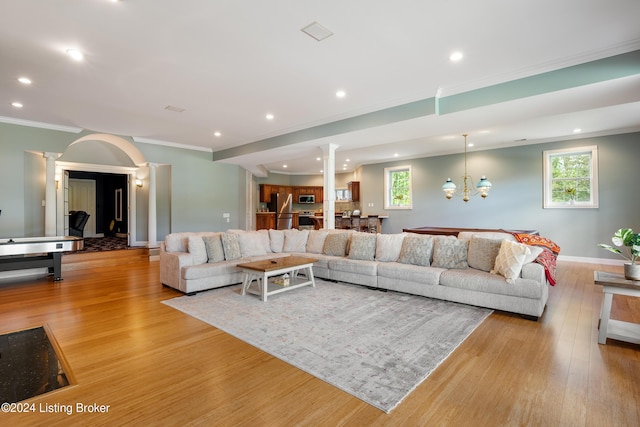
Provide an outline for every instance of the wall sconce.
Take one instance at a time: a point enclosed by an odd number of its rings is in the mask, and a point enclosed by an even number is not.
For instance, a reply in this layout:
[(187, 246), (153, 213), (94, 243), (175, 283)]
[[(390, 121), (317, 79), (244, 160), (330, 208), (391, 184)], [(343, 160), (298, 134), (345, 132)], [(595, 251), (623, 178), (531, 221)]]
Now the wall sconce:
[(140, 179), (136, 179), (135, 182), (136, 186), (140, 188), (143, 186), (143, 181)]
[(55, 180), (56, 190), (60, 188), (59, 187), (60, 175), (55, 175)]

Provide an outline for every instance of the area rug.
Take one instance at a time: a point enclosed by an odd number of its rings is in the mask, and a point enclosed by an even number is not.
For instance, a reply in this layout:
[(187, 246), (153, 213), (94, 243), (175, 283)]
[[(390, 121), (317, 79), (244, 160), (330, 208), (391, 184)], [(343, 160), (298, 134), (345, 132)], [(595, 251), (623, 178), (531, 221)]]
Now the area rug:
[(468, 337), (493, 310), (486, 309), (395, 292), (382, 292), (355, 285), (328, 282), (316, 279), (317, 288), (309, 286), (271, 296), (264, 303), (255, 295), (242, 296), (238, 285), (171, 299), (163, 303), (214, 326), (349, 393), (366, 402), (388, 413), (395, 407)]

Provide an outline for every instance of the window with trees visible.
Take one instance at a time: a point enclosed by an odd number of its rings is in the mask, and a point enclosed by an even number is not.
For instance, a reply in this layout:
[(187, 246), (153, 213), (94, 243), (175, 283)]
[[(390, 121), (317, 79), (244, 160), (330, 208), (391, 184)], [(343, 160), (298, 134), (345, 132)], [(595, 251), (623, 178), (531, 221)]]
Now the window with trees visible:
[(411, 168), (411, 166), (398, 166), (398, 167), (384, 168), (385, 190), (385, 209), (412, 209), (412, 204)]
[(597, 163), (597, 146), (589, 146), (566, 149), (543, 151), (544, 181), (544, 208), (598, 208)]

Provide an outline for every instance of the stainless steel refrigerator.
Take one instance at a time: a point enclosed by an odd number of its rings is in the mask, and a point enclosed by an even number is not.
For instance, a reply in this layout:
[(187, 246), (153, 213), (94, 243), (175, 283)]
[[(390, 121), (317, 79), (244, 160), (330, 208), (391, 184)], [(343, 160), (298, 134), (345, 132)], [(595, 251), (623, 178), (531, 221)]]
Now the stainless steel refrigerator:
[(291, 229), (293, 220), (292, 194), (281, 193), (271, 194), (271, 201), (268, 205), (269, 211), (276, 213), (276, 229)]

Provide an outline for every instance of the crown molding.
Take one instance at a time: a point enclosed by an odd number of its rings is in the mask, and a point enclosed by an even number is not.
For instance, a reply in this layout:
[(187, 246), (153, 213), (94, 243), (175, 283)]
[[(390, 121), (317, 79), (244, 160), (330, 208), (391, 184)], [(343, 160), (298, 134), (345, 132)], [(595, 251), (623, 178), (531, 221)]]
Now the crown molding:
[(9, 117), (4, 116), (0, 116), (0, 122), (4, 123), (37, 128), (67, 132), (74, 133), (81, 133), (84, 129), (76, 127), (59, 125), (55, 124), (40, 122)]
[(167, 141), (144, 138), (132, 136), (134, 142), (170, 147), (183, 149), (213, 153), (212, 149), (207, 147), (197, 146), (186, 144), (171, 142)]

